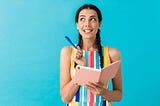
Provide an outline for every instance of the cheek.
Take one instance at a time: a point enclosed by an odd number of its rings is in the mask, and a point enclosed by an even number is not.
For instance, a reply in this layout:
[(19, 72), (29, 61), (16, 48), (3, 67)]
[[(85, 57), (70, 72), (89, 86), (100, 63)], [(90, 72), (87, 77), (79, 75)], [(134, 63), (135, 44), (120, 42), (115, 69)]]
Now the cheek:
[(99, 28), (101, 26), (98, 24), (94, 24), (95, 29), (96, 28)]
[(82, 27), (83, 26), (83, 22), (78, 22), (77, 25), (78, 27)]
[(97, 23), (92, 23), (91, 26), (96, 29), (99, 28), (99, 24)]
[(79, 28), (83, 28), (83, 24), (79, 24), (78, 26)]

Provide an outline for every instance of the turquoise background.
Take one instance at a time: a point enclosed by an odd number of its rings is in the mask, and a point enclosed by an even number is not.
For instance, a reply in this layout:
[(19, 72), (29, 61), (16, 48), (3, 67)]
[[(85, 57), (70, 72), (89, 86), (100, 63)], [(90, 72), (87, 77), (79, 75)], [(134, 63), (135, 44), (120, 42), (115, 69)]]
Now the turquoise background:
[(117, 48), (120, 50), (123, 63), (122, 65), (123, 85), (123, 99), (119, 102), (114, 102), (112, 106), (155, 106), (159, 105), (160, 91), (160, 77), (159, 79), (160, 71), (160, 46), (160, 31), (159, 33), (160, 25), (160, 4), (159, 0), (87, 0), (0, 0), (0, 106), (63, 106), (59, 93), (59, 61), (61, 48), (69, 44), (64, 38), (65, 35), (69, 36), (76, 44), (77, 40), (77, 31), (74, 19), (75, 14), (78, 7), (85, 3), (91, 3), (97, 5), (100, 9), (102, 11), (103, 17), (101, 32), (101, 36), (102, 44)]

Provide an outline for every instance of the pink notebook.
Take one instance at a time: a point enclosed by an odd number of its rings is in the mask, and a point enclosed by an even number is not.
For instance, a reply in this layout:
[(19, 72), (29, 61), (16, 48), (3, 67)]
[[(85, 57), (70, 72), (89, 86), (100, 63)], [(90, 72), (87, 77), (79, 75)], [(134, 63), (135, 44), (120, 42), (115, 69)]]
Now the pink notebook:
[(74, 79), (75, 83), (77, 83), (79, 85), (84, 85), (88, 83), (86, 82), (109, 82), (107, 81), (115, 77), (116, 74), (120, 67), (121, 61), (119, 61), (121, 60), (117, 61), (113, 63), (112, 63), (100, 70), (101, 69), (97, 69), (83, 66), (77, 65), (76, 67), (76, 71)]

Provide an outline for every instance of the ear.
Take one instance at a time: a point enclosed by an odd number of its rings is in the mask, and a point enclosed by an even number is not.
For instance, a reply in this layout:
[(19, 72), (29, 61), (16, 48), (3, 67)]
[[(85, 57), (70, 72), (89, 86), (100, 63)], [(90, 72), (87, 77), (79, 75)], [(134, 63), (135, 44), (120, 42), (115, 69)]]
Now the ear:
[(78, 24), (76, 22), (77, 30), (79, 30)]
[(99, 30), (101, 26), (101, 21), (99, 24)]

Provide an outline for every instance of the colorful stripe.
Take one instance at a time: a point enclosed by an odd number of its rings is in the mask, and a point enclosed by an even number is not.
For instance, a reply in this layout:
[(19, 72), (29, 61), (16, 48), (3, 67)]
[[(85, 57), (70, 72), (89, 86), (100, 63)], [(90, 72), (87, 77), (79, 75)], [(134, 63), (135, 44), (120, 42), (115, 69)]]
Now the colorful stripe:
[[(108, 65), (109, 64), (110, 64), (109, 52), (109, 48), (106, 46), (102, 47), (104, 48), (104, 53), (103, 51), (104, 55), (104, 67)], [(103, 101), (103, 106), (111, 106), (111, 102), (107, 101)], [(106, 88), (108, 88), (108, 83), (110, 82), (104, 82), (104, 83), (103, 87)]]
[[(84, 96), (88, 94), (86, 93), (87, 91), (84, 86), (80, 86), (81, 89), (80, 90), (81, 95), (80, 99), (80, 103), (84, 103), (85, 101), (85, 97), (87, 96)], [(86, 57), (88, 56), (84, 56), (87, 54), (84, 52), (83, 52), (83, 56)], [(83, 106), (83, 104), (79, 104), (79, 106)]]
[(107, 106), (111, 106), (111, 101), (110, 103), (109, 101)]
[[(76, 94), (72, 100), (73, 101), (65, 106), (111, 106), (111, 102), (107, 101), (105, 101), (103, 97), (94, 95), (92, 92), (88, 91), (88, 89), (86, 87), (82, 86), (80, 86)], [(83, 56), (85, 57), (86, 61), (86, 66), (98, 69), (102, 68), (100, 66), (100, 60), (98, 51), (83, 51)], [(104, 58), (104, 67), (108, 65), (110, 62), (108, 50), (108, 47), (104, 46), (102, 50), (102, 51)], [(72, 59), (71, 64), (71, 72), (70, 70), (71, 77), (73, 80), (75, 73), (74, 62)], [(108, 88), (108, 82), (104, 83), (103, 82), (103, 86), (106, 88)], [(75, 51), (74, 47), (72, 50), (72, 55), (74, 55)]]
[(79, 101), (80, 91), (80, 86), (78, 90), (78, 92), (77, 90), (75, 101)]
[[(74, 67), (75, 63), (74, 60), (71, 59), (71, 77), (73, 80), (74, 76), (74, 71), (75, 71)], [(75, 51), (73, 47), (72, 50), (72, 57), (75, 53)]]
[[(104, 53), (103, 51), (104, 55), (104, 67), (108, 65), (109, 64), (108, 59), (108, 47), (104, 46), (103, 49), (104, 47)], [(104, 82), (104, 83), (103, 87), (106, 88), (108, 88), (108, 82)]]
[[(89, 51), (89, 57), (88, 62), (88, 66), (94, 68), (94, 51)], [(94, 105), (90, 103), (94, 103), (94, 94), (90, 91), (88, 92), (88, 96), (89, 98), (88, 99), (90, 104), (89, 105), (89, 106), (93, 106)]]
[[(100, 63), (99, 65), (100, 61), (100, 58), (96, 58), (95, 62), (96, 66), (95, 68), (98, 69), (100, 69)], [(95, 96), (95, 102), (97, 103), (101, 101), (101, 100), (100, 96)], [(99, 57), (99, 53), (97, 51), (95, 55), (97, 57)], [(95, 106), (101, 106), (99, 105), (95, 104), (97, 105)]]
[(108, 64), (108, 47), (105, 46), (103, 47), (104, 51), (104, 66), (107, 66)]
[[(85, 95), (88, 95), (88, 91), (86, 87), (82, 86), (84, 91), (84, 93), (83, 97), (82, 97), (84, 101), (83, 102), (83, 103), (87, 102), (86, 103), (88, 102), (88, 96)], [(86, 58), (84, 59), (88, 60), (88, 52), (87, 51), (83, 51), (83, 56)], [(86, 62), (86, 66), (88, 66), (88, 61), (87, 61)], [(87, 105), (88, 104), (86, 104), (86, 105)], [(85, 106), (85, 105), (84, 104), (84, 106)]]

